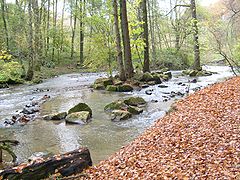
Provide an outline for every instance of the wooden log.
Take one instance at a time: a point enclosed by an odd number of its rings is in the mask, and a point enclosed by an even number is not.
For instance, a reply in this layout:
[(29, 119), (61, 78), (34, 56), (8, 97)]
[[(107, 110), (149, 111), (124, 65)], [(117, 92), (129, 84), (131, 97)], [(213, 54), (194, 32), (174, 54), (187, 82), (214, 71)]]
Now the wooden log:
[(92, 166), (92, 161), (91, 159), (89, 150), (86, 148), (81, 148), (61, 155), (56, 155), (52, 157), (45, 160), (41, 159), (42, 160), (36, 160), (27, 164), (22, 164), (16, 167), (4, 170), (1, 172), (0, 170), (0, 179), (9, 179), (13, 180), (17, 179), (32, 180), (32, 179), (36, 180), (46, 178), (50, 175), (55, 173), (59, 173), (63, 176), (69, 176), (78, 173), (82, 172), (83, 170), (89, 166)]

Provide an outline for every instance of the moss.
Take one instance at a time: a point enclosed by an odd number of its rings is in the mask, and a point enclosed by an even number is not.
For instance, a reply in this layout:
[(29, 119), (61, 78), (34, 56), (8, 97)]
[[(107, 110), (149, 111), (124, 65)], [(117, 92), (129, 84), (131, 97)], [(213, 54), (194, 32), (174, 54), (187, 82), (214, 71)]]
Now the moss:
[(152, 77), (151, 73), (147, 72), (143, 74), (141, 80), (141, 81), (146, 82), (153, 81), (153, 75)]
[(75, 113), (75, 112), (88, 111), (90, 113), (90, 117), (92, 117), (92, 111), (90, 107), (85, 103), (80, 103), (78, 104), (72, 108), (68, 111), (68, 114)]
[(129, 106), (128, 108), (128, 112), (130, 112), (130, 113), (135, 115), (139, 114), (143, 112), (143, 109), (141, 108), (139, 108), (135, 106)]
[(113, 102), (105, 106), (104, 109), (106, 111), (119, 110), (125, 108), (126, 106), (123, 101), (119, 100), (114, 102)]
[(132, 117), (132, 114), (130, 112), (122, 110), (114, 110), (112, 113), (113, 118), (111, 119), (114, 120), (126, 120)]
[(118, 91), (118, 87), (114, 85), (108, 85), (106, 88), (107, 91), (114, 91), (114, 92)]
[(107, 87), (109, 85), (113, 85), (113, 80), (110, 78), (98, 78), (100, 79), (95, 79), (97, 80), (93, 83), (96, 84), (100, 84), (104, 86), (105, 87)]
[(69, 123), (74, 124), (78, 124), (87, 123), (90, 118), (91, 118), (90, 115), (89, 111), (80, 111), (82, 112), (77, 112), (69, 114), (66, 118), (66, 122)]
[(130, 98), (129, 98), (125, 100), (124, 99), (124, 103), (130, 106), (136, 106), (146, 104), (146, 102), (143, 98), (139, 97), (132, 97)]
[(94, 89), (99, 90), (104, 90), (105, 89), (104, 85), (100, 84), (94, 84), (93, 87)]
[(123, 85), (118, 86), (118, 91), (121, 92), (129, 92), (133, 91), (133, 87), (131, 85), (127, 84), (123, 84)]

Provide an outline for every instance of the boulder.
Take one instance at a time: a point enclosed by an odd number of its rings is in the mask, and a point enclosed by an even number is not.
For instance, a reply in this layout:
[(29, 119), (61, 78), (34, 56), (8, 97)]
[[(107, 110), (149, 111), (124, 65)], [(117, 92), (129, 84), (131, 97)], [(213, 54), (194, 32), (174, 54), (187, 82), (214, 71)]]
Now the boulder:
[(137, 115), (143, 112), (143, 109), (136, 106), (129, 106), (128, 108), (128, 112), (130, 112), (132, 114)]
[(104, 90), (105, 89), (104, 85), (100, 84), (94, 84), (93, 87), (94, 89), (99, 90)]
[(154, 81), (152, 80), (154, 80), (152, 75), (150, 74), (152, 73), (147, 72), (143, 74), (140, 80), (144, 82)]
[(191, 77), (193, 77), (197, 76), (197, 75), (199, 71), (197, 70), (191, 70), (189, 73), (190, 78)]
[(66, 123), (73, 124), (84, 124), (88, 123), (88, 121), (90, 118), (91, 117), (89, 111), (80, 111), (82, 112), (78, 112), (72, 113), (68, 115), (67, 115), (66, 119)]
[(107, 91), (114, 91), (114, 92), (118, 91), (118, 87), (114, 85), (108, 85), (106, 88)]
[(169, 79), (168, 75), (164, 74), (159, 74), (159, 76), (162, 80), (166, 81), (170, 80)]
[(162, 82), (159, 75), (155, 74), (154, 76), (153, 74), (153, 79), (156, 85), (157, 84), (161, 84)]
[(78, 104), (72, 108), (68, 111), (68, 114), (75, 113), (75, 112), (88, 111), (90, 115), (91, 118), (92, 116), (92, 111), (90, 107), (85, 103), (80, 103)]
[(126, 120), (132, 117), (132, 114), (130, 112), (122, 110), (114, 110), (113, 112), (112, 110), (111, 119), (113, 121), (119, 121)]
[(98, 78), (100, 79), (95, 79), (97, 80), (93, 83), (96, 84), (100, 84), (104, 86), (105, 87), (107, 87), (109, 85), (113, 85), (114, 84), (112, 78)]
[(148, 88), (150, 86), (147, 84), (143, 84), (142, 83), (141, 88)]
[(169, 70), (168, 72), (164, 72), (163, 74), (168, 76), (168, 79), (171, 79), (172, 78), (172, 74)]
[(123, 84), (123, 85), (118, 86), (118, 91), (121, 92), (129, 92), (133, 91), (133, 87), (131, 85), (127, 84)]
[(129, 98), (124, 100), (124, 103), (129, 106), (137, 106), (146, 104), (146, 102), (143, 98), (139, 97), (131, 97)]
[(116, 86), (123, 85), (123, 81), (117, 80), (114, 82), (115, 87)]
[(148, 85), (152, 86), (156, 84), (155, 81), (151, 81), (147, 82)]
[(105, 106), (104, 109), (106, 111), (110, 111), (117, 110), (126, 109), (127, 107), (127, 106), (122, 100), (118, 100), (118, 101), (113, 102)]
[(62, 120), (66, 118), (67, 114), (67, 112), (62, 112), (60, 113), (56, 113), (44, 116), (43, 119), (46, 120)]
[(168, 86), (166, 85), (160, 85), (157, 87), (162, 88), (168, 88)]

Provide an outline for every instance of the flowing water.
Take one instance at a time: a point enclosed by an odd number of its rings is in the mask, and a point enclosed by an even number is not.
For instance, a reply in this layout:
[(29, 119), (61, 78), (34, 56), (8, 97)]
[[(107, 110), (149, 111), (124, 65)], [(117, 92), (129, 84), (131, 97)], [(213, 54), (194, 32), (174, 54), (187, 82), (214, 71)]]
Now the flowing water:
[[(173, 71), (173, 77), (170, 81), (162, 83), (168, 86), (167, 88), (160, 88), (156, 85), (142, 90), (136, 90), (130, 93), (122, 93), (98, 91), (89, 88), (96, 78), (107, 76), (103, 73), (66, 74), (46, 81), (37, 85), (25, 85), (14, 87), (7, 89), (0, 89), (0, 139), (12, 139), (20, 141), (20, 145), (13, 148), (18, 157), (18, 162), (26, 161), (33, 153), (48, 153), (53, 154), (62, 153), (73, 150), (79, 147), (89, 147), (93, 161), (97, 163), (115, 152), (124, 145), (131, 141), (135, 138), (158, 119), (163, 116), (175, 100), (181, 98), (179, 95), (163, 103), (163, 101), (170, 91), (179, 92), (185, 92), (190, 87), (190, 94), (194, 88), (203, 87), (223, 80), (232, 76), (230, 68), (226, 67), (209, 66), (204, 68), (210, 71), (219, 72), (209, 77), (201, 77), (197, 78), (197, 83), (189, 83), (190, 78), (180, 75), (181, 71)], [(25, 105), (30, 103), (32, 99), (39, 99), (46, 94), (52, 97), (41, 106), (40, 114), (44, 115), (56, 112), (68, 111), (71, 107), (80, 102), (85, 102), (93, 109), (93, 117), (91, 122), (86, 125), (66, 125), (64, 121), (51, 122), (40, 119), (30, 122), (24, 126), (16, 125), (9, 127), (4, 127), (4, 119), (10, 117), (17, 111), (22, 109)], [(149, 103), (143, 113), (128, 120), (120, 122), (112, 122), (107, 114), (103, 110), (104, 106), (109, 103), (120, 98), (130, 97), (128, 96), (141, 96)], [(146, 95), (145, 90), (152, 90), (152, 95)], [(7, 160), (10, 160), (9, 157), (3, 157)], [(179, 85), (182, 83), (187, 85), (185, 86)]]

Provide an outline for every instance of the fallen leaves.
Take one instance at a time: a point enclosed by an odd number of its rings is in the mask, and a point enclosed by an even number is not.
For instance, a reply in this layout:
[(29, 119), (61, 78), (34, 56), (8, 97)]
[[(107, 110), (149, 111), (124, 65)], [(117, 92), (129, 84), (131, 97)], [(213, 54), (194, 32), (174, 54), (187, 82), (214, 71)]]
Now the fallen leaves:
[(223, 83), (216, 84), (212, 86), (199, 91), (185, 99), (178, 101), (174, 106), (178, 109), (159, 120), (143, 134), (131, 143), (112, 156), (107, 160), (103, 161), (98, 165), (85, 170), (88, 175), (88, 179), (238, 179), (240, 176), (240, 77), (235, 77)]

